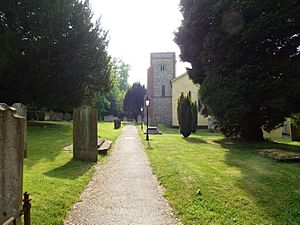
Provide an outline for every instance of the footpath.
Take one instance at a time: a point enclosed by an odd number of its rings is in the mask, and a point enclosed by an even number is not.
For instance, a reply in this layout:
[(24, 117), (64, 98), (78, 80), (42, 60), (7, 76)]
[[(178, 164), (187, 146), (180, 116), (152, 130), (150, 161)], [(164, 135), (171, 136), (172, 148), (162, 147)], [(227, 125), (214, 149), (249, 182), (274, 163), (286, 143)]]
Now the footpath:
[(175, 225), (180, 224), (173, 215), (172, 210), (163, 196), (163, 191), (156, 178), (152, 173), (148, 160), (145, 154), (143, 146), (139, 137), (135, 126), (127, 125), (123, 130), (122, 134), (117, 140), (114, 148), (108, 162), (103, 165), (98, 165), (95, 173), (89, 184), (83, 192), (81, 196), (81, 201), (75, 204), (72, 210), (66, 218), (65, 225), (160, 225)]

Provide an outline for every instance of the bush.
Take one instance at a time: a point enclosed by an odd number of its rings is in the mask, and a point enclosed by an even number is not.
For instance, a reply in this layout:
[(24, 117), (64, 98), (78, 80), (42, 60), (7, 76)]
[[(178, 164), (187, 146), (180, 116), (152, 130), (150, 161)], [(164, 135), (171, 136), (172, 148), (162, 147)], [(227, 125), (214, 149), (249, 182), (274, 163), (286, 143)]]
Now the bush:
[(198, 114), (196, 102), (195, 102), (191, 104), (192, 118), (192, 124), (191, 129), (192, 133), (196, 133), (198, 121)]
[(178, 100), (177, 109), (178, 119), (180, 131), (180, 132), (186, 139), (192, 132), (192, 124), (193, 120), (192, 111), (192, 105), (191, 100), (189, 95), (188, 95), (185, 97), (183, 93), (182, 93)]

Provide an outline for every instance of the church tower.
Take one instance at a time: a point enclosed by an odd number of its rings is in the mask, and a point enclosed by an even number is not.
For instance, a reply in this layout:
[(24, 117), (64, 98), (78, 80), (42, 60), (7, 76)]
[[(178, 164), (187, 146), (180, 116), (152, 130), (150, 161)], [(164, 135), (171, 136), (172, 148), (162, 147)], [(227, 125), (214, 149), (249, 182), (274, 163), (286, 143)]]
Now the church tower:
[(160, 123), (163, 124), (172, 125), (172, 89), (171, 82), (175, 77), (175, 70), (176, 60), (174, 52), (166, 52), (162, 53), (151, 53), (150, 66), (148, 70), (147, 85), (147, 94), (150, 100), (149, 115), (149, 122), (150, 126), (156, 126)]

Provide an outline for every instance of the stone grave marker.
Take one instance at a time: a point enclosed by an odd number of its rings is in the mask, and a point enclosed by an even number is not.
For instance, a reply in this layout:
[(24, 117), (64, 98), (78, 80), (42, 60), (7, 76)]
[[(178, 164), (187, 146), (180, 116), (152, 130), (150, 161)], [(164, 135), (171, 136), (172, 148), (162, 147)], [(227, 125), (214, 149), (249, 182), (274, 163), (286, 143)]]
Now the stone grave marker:
[(24, 105), (20, 103), (14, 103), (11, 107), (15, 108), (17, 111), (17, 115), (23, 117), (24, 117), (25, 121), (24, 136), (24, 156), (26, 159), (27, 155), (27, 107)]
[(74, 110), (73, 115), (73, 154), (74, 158), (79, 160), (86, 161), (96, 162), (98, 158), (97, 153), (97, 110), (96, 110), (89, 106), (82, 106)]
[[(4, 103), (0, 103), (0, 172), (0, 224), (2, 224), (8, 219), (13, 216), (16, 212), (20, 210), (22, 206), (22, 194), (23, 172), (24, 148), (25, 122), (25, 118), (17, 115), (16, 109), (10, 107)], [(16, 224), (21, 225), (21, 221), (19, 217)]]
[(107, 115), (109, 116), (104, 116), (104, 121), (107, 122), (112, 122), (114, 119), (113, 115)]

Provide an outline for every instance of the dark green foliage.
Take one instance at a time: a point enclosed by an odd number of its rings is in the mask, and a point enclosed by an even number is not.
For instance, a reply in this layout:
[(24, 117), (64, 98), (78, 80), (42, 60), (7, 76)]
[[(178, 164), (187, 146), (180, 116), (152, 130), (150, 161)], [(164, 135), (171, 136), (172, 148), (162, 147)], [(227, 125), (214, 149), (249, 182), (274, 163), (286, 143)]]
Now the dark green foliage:
[(137, 117), (141, 114), (141, 107), (145, 106), (144, 105), (144, 97), (146, 93), (146, 89), (145, 88), (143, 84), (143, 86), (139, 83), (134, 83), (132, 87), (127, 90), (124, 100), (124, 110), (128, 117), (134, 119), (137, 121)]
[(198, 113), (197, 106), (196, 102), (195, 102), (191, 104), (192, 118), (192, 125), (191, 127), (192, 133), (196, 133), (197, 129), (198, 119)]
[(181, 59), (191, 63), (192, 67), (188, 72), (191, 79), (201, 85), (201, 99), (204, 105), (217, 121), (221, 131), (227, 136), (238, 136), (248, 140), (263, 140), (262, 127), (268, 132), (281, 125), (286, 117), (290, 117), (293, 112), (300, 112), (300, 106), (299, 102), (300, 90), (300, 35), (299, 31), (300, 27), (300, 2), (293, 0), (289, 1), (275, 0), (262, 1), (258, 0), (243, 0), (239, 1), (225, 0), (201, 0), (197, 1), (181, 0), (181, 9), (184, 19), (175, 39), (181, 50)]
[(291, 120), (291, 124), (292, 122), (293, 126), (299, 129), (300, 129), (300, 113), (294, 113), (296, 114), (292, 114), (291, 119), (290, 117)]
[(177, 107), (178, 120), (179, 124), (180, 132), (186, 139), (192, 132), (193, 122), (192, 107), (192, 103), (189, 95), (187, 94), (186, 98), (182, 92), (181, 95), (178, 100)]
[(68, 109), (84, 104), (94, 104), (95, 91), (105, 92), (110, 89), (109, 58), (106, 49), (108, 44), (106, 31), (101, 28), (99, 20), (94, 25), (91, 21), (92, 15), (88, 1), (81, 2), (74, 0), (26, 0), (22, 1), (0, 0), (0, 102), (21, 102), (26, 105), (40, 108), (45, 107), (55, 110)]

